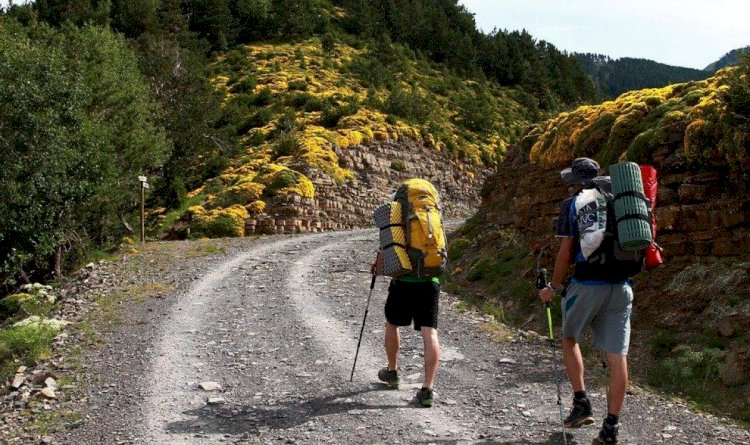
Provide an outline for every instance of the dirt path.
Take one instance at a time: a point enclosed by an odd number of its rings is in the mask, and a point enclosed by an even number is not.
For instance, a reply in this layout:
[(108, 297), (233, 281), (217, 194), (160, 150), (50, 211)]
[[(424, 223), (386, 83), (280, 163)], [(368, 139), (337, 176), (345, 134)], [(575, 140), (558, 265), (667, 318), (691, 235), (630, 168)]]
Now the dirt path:
[[(383, 390), (374, 375), (384, 362), (382, 340), (387, 279), (377, 280), (353, 384), (348, 380), (370, 282), (368, 265), (376, 247), (375, 234), (370, 230), (243, 242), (243, 248), (205, 265), (207, 273), (184, 271), (195, 275), (171, 298), (132, 306), (132, 317), (150, 317), (147, 322), (123, 324), (95, 359), (91, 378), (111, 382), (106, 390), (93, 386), (83, 410), (87, 420), (81, 427), (54, 435), (59, 443), (443, 443), (562, 444), (550, 350), (546, 342), (533, 335), (515, 332), (512, 340), (497, 342), (482, 328), (485, 318), (456, 310), (459, 301), (445, 294), (441, 301), (440, 339), (444, 350), (436, 386), (436, 406), (431, 409), (417, 408), (412, 400), (422, 378), (421, 338), (412, 330), (404, 330), (400, 369), (402, 384), (399, 391)], [(695, 413), (677, 402), (668, 402), (647, 393), (628, 397), (621, 434), (625, 444), (676, 443), (750, 443), (749, 432), (722, 423), (711, 416)], [(591, 444), (600, 426), (596, 424), (570, 433), (568, 443)], [(598, 381), (590, 385), (596, 415), (603, 415), (606, 401)], [(210, 393), (199, 388), (200, 382), (217, 382), (222, 389)]]

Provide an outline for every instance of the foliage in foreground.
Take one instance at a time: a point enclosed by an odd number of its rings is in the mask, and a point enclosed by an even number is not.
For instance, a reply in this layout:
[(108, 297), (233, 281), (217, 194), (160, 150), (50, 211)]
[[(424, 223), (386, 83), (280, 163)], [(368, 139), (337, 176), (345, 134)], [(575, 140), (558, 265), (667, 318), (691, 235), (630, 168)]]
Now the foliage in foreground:
[(24, 28), (0, 18), (0, 171), (4, 172), (0, 180), (0, 260), (0, 274), (13, 273), (20, 269), (30, 273), (36, 268), (46, 268), (46, 260), (54, 255), (58, 274), (65, 251), (79, 248), (91, 242), (100, 242), (122, 233), (121, 220), (137, 208), (137, 176), (151, 171), (162, 163), (170, 146), (155, 123), (158, 107), (150, 98), (148, 84), (139, 71), (136, 57), (123, 38), (105, 29), (93, 27), (53, 29), (43, 26)]

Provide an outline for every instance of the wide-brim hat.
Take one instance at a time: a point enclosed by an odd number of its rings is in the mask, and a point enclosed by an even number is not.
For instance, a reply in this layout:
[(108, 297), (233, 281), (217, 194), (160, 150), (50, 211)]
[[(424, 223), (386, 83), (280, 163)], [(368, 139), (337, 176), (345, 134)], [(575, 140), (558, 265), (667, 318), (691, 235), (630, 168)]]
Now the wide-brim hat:
[(571, 167), (565, 169), (560, 172), (560, 175), (563, 181), (567, 184), (582, 184), (598, 176), (600, 168), (599, 164), (592, 159), (583, 157), (581, 158), (577, 158), (572, 161)]

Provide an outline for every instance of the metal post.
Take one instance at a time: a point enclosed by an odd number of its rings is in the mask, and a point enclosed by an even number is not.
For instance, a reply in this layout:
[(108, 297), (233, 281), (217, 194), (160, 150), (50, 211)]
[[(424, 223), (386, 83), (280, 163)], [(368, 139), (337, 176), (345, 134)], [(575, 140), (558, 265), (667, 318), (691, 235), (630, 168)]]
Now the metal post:
[(143, 183), (141, 183), (140, 204), (140, 239), (141, 243), (145, 243), (145, 187), (143, 187)]
[(145, 190), (150, 187), (147, 182), (147, 178), (144, 176), (138, 176), (140, 183), (140, 239), (141, 243), (145, 243)]

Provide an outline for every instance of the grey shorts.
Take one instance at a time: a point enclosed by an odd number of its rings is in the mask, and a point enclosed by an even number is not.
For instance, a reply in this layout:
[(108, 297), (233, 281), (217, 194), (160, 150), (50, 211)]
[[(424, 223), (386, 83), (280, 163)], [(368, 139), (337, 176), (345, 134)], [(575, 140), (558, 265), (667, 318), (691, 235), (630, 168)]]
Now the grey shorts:
[(627, 355), (629, 346), (633, 294), (631, 286), (627, 284), (606, 285), (573, 283), (568, 286), (566, 294), (561, 303), (563, 318), (563, 338), (574, 337), (578, 343), (586, 327), (590, 326), (593, 334), (594, 346), (607, 352), (620, 355)]

